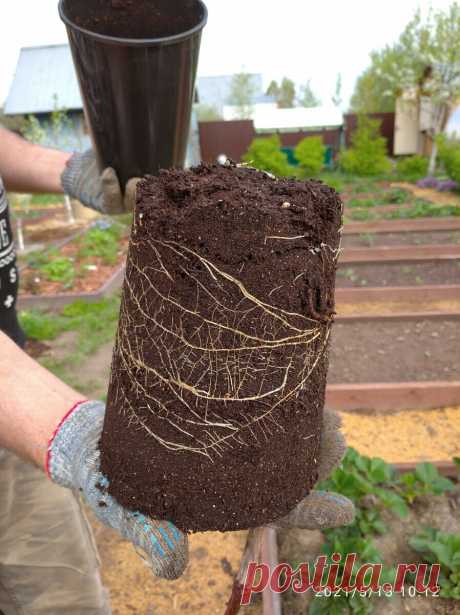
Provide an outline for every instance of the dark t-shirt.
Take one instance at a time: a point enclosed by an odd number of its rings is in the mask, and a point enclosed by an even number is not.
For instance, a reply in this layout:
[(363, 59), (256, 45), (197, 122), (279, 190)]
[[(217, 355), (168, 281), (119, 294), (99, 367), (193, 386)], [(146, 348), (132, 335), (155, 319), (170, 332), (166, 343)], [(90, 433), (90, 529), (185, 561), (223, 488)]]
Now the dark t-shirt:
[(4, 332), (20, 346), (24, 346), (25, 340), (25, 336), (18, 322), (16, 308), (16, 304), (18, 288), (18, 272), (16, 264), (16, 256), (10, 220), (8, 203), (2, 181), (0, 180), (0, 330)]

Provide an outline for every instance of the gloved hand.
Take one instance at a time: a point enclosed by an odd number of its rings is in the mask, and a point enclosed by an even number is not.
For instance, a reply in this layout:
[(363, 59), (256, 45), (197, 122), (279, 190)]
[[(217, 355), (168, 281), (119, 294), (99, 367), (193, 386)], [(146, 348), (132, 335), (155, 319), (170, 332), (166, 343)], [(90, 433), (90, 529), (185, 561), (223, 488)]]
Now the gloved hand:
[(69, 160), (61, 177), (61, 181), (64, 192), (73, 198), (77, 199), (86, 206), (99, 212), (110, 215), (120, 214), (132, 211), (135, 206), (136, 188), (140, 178), (132, 178), (125, 187), (125, 195), (123, 196), (118, 178), (114, 169), (110, 167), (105, 169), (101, 175), (99, 171), (95, 154), (91, 149), (82, 154), (76, 153)]
[(81, 492), (87, 503), (100, 521), (118, 532), (126, 539), (144, 551), (154, 573), (158, 576), (168, 579), (176, 579), (181, 576), (188, 562), (188, 538), (170, 522), (152, 520), (138, 513), (131, 512), (121, 507), (107, 492), (108, 480), (100, 473), (100, 453), (98, 447), (104, 421), (105, 407), (102, 402), (83, 402), (71, 410), (61, 423), (49, 444), (47, 470), (49, 476), (56, 484)]
[[(270, 525), (275, 528), (295, 528), (313, 530), (341, 527), (353, 523), (355, 512), (353, 503), (347, 498), (338, 494), (317, 490), (313, 490), (288, 516)], [(319, 454), (319, 463), (318, 470), (320, 482), (328, 478), (334, 469), (339, 466), (346, 452), (346, 445), (344, 437), (340, 431), (341, 419), (335, 412), (326, 411), (324, 415), (322, 436)]]

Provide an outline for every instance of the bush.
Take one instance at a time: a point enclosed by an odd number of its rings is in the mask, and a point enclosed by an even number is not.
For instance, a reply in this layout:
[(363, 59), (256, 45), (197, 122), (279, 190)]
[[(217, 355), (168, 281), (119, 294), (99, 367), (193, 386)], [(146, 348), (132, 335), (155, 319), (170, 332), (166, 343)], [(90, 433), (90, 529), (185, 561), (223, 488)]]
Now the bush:
[(439, 151), (439, 159), (444, 167), (446, 173), (451, 180), (460, 183), (460, 142), (453, 139), (448, 139), (445, 135), (441, 135), (437, 140)]
[(362, 117), (358, 121), (358, 128), (353, 134), (351, 139), (353, 147), (341, 153), (339, 162), (342, 169), (347, 173), (362, 176), (375, 176), (385, 174), (391, 170), (391, 164), (387, 156), (387, 152), (386, 139), (380, 133), (380, 121)]
[(247, 153), (244, 155), (243, 160), (258, 169), (272, 173), (278, 176), (286, 176), (294, 174), (291, 166), (289, 165), (287, 157), (281, 150), (281, 142), (279, 136), (275, 136), (268, 138), (258, 138), (254, 139), (249, 148)]
[(429, 163), (427, 158), (419, 155), (416, 155), (398, 159), (396, 166), (397, 174), (401, 179), (407, 179), (411, 181), (419, 180), (423, 178), (427, 175)]
[(323, 168), (326, 148), (323, 144), (321, 137), (307, 137), (300, 142), (295, 149), (295, 156), (298, 161), (301, 168), (307, 176), (317, 176)]

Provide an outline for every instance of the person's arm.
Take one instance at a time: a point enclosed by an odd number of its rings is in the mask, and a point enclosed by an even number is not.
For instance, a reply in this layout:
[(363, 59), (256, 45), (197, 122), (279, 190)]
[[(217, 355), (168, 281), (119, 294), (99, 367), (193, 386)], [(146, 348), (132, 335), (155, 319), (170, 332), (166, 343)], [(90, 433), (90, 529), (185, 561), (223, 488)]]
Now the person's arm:
[(61, 178), (71, 154), (33, 144), (4, 128), (0, 127), (0, 174), (8, 191), (31, 193), (63, 193)]
[(105, 408), (103, 402), (84, 402), (81, 395), (66, 385), (28, 356), (0, 332), (0, 447), (6, 448), (42, 469), (54, 483), (82, 494), (88, 505), (101, 522), (117, 531), (125, 538), (145, 552), (155, 574), (168, 579), (178, 578), (184, 571), (188, 559), (187, 537), (168, 521), (154, 520), (122, 508), (108, 493), (109, 483), (100, 471), (100, 455), (98, 447), (104, 420)]
[(111, 215), (132, 211), (135, 204), (137, 178), (131, 179), (125, 187), (123, 195), (115, 170), (109, 167), (100, 174), (94, 152), (90, 150), (82, 154), (78, 153), (72, 154), (33, 144), (0, 126), (0, 174), (7, 190), (12, 192), (66, 194), (77, 199), (86, 206), (99, 212)]
[(63, 417), (70, 408), (84, 398), (41, 366), (18, 348), (7, 336), (0, 332), (0, 448), (6, 448), (15, 452), (25, 460), (34, 464), (44, 470), (49, 439)]

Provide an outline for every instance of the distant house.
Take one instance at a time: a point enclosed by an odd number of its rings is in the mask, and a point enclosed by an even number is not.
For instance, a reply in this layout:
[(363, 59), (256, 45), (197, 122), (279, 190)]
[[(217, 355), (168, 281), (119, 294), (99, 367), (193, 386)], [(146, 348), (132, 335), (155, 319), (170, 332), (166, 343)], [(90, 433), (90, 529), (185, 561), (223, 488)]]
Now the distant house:
[[(55, 147), (68, 151), (83, 151), (92, 146), (84, 118), (82, 101), (69, 45), (53, 45), (51, 46), (22, 48), (20, 54), (16, 70), (5, 105), (4, 112), (5, 116), (35, 116), (45, 137), (39, 140), (44, 145)], [(197, 164), (201, 159), (199, 148), (198, 126), (197, 119), (193, 115), (187, 160), (187, 164)], [(67, 119), (57, 132), (52, 126), (52, 113), (57, 110), (66, 110)]]
[[(82, 151), (90, 146), (90, 139), (84, 122), (83, 107), (69, 46), (65, 45), (25, 48), (21, 49), (16, 71), (5, 105), (4, 112), (5, 116), (35, 116), (43, 133), (42, 144), (60, 148), (69, 151)], [(59, 131), (52, 129), (51, 114), (58, 110), (66, 110), (67, 120), (60, 127)]]
[[(433, 140), (432, 136), (434, 109), (432, 101), (428, 96), (417, 96), (416, 91), (407, 91), (396, 100), (395, 129), (395, 143), (394, 154), (398, 156), (416, 154), (427, 155), (431, 153)], [(449, 117), (444, 132), (451, 137), (460, 138), (460, 106)]]

